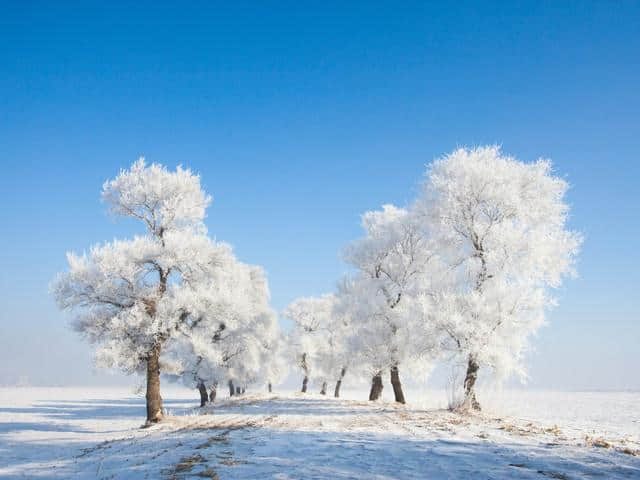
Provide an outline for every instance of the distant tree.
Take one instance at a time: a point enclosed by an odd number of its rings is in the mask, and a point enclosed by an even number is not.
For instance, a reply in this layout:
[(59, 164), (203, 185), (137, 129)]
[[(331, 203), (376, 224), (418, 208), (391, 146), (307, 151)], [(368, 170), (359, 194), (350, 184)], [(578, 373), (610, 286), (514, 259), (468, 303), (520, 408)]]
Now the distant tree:
[(274, 385), (278, 385), (283, 382), (289, 371), (286, 340), (280, 329), (279, 323), (274, 312), (268, 312), (268, 321), (264, 323), (266, 331), (261, 339), (262, 345), (261, 353), (262, 357), (261, 362), (261, 370), (258, 378), (264, 383), (269, 393), (272, 393)]
[(338, 294), (334, 294), (330, 314), (327, 325), (324, 329), (324, 337), (319, 346), (316, 356), (323, 378), (323, 384), (328, 383), (334, 384), (333, 392), (334, 398), (339, 398), (342, 384), (347, 373), (352, 365), (354, 358), (348, 344), (350, 332), (352, 327), (351, 318), (348, 311), (341, 305), (341, 301)]
[[(320, 386), (320, 394), (327, 394), (329, 385), (333, 385), (334, 397), (339, 397), (342, 382), (352, 361), (352, 356), (347, 345), (350, 325), (348, 315), (344, 309), (338, 306), (338, 297), (334, 294), (326, 294), (319, 297), (305, 298), (293, 302), (286, 312), (295, 323), (291, 338), (294, 339), (294, 348), (298, 348), (298, 359), (301, 353), (306, 354), (304, 358), (308, 373), (312, 373), (311, 377), (314, 383)], [(300, 363), (302, 368), (304, 373), (304, 366)]]
[(295, 358), (295, 362), (302, 371), (303, 379), (301, 392), (306, 393), (308, 388), (308, 383), (313, 372), (317, 381), (323, 384), (326, 380), (322, 371), (319, 356), (319, 352), (327, 337), (326, 332), (331, 320), (333, 306), (335, 299), (332, 293), (317, 297), (307, 297), (298, 299), (291, 303), (284, 311), (284, 316), (292, 320), (294, 324), (289, 336), (289, 344), (291, 351)]
[(280, 382), (277, 367), (282, 366), (276, 355), (282, 353), (278, 350), (282, 341), (282, 336), (276, 314), (270, 306), (270, 295), (267, 281), (262, 268), (252, 267), (247, 271), (249, 289), (243, 295), (250, 306), (251, 312), (243, 329), (239, 330), (232, 343), (225, 362), (225, 366), (229, 377), (237, 381), (243, 394), (247, 386), (256, 384), (265, 385), (271, 381)]
[(371, 365), (373, 372), (370, 400), (378, 399), (382, 391), (382, 371), (389, 369), (395, 400), (400, 403), (406, 403), (399, 375), (400, 365), (417, 354), (419, 342), (415, 335), (415, 317), (411, 314), (417, 285), (425, 271), (431, 256), (422, 233), (407, 210), (386, 204), (382, 210), (366, 212), (361, 219), (366, 234), (347, 248), (344, 256), (359, 272), (351, 281), (348, 294), (343, 290), (343, 295), (351, 297), (355, 350), (361, 353), (365, 362)]
[(463, 409), (481, 409), (476, 397), (475, 386), (479, 369), (484, 365), (504, 374), (515, 373), (524, 374), (522, 360), (528, 337), (544, 323), (544, 309), (554, 302), (548, 295), (548, 288), (560, 286), (563, 276), (570, 273), (581, 242), (581, 236), (567, 229), (568, 206), (563, 199), (568, 186), (564, 180), (553, 176), (550, 160), (542, 160), (528, 164), (501, 154), (499, 147), (481, 147), (472, 149), (459, 149), (434, 162), (428, 169), (422, 191), (412, 209), (416, 224), (420, 225), (423, 236), (430, 239), (431, 249), (438, 252), (428, 275), (439, 280), (422, 289), (423, 319), (430, 329), (434, 327), (442, 334), (442, 350), (454, 352), (464, 359), (466, 366)]
[(59, 275), (52, 284), (52, 291), (60, 307), (77, 313), (72, 326), (96, 347), (96, 360), (100, 366), (116, 366), (128, 373), (138, 372), (146, 374), (147, 423), (158, 422), (162, 417), (162, 399), (160, 391), (161, 354), (176, 341), (190, 338), (202, 320), (203, 304), (203, 285), (209, 285), (233, 259), (230, 250), (226, 245), (213, 242), (208, 238), (203, 221), (211, 198), (202, 191), (199, 177), (179, 166), (174, 173), (157, 164), (147, 165), (142, 158), (128, 170), (124, 170), (113, 180), (107, 181), (103, 187), (102, 197), (114, 214), (134, 218), (146, 226), (147, 234), (128, 240), (117, 240), (92, 247), (87, 255), (68, 254), (69, 271)]
[(263, 270), (259, 267), (244, 264), (235, 260), (227, 263), (218, 278), (212, 278), (210, 284), (201, 284), (202, 292), (198, 292), (191, 301), (192, 306), (189, 312), (194, 318), (193, 326), (187, 335), (178, 337), (167, 352), (173, 375), (180, 378), (188, 387), (197, 387), (201, 394), (201, 406), (212, 398), (205, 398), (207, 385), (216, 386), (225, 380), (229, 384), (230, 394), (235, 395), (251, 384), (258, 382), (268, 383), (268, 375), (275, 376), (272, 356), (279, 352), (273, 351), (281, 342), (281, 335), (276, 315), (269, 305), (270, 298), (267, 282)]

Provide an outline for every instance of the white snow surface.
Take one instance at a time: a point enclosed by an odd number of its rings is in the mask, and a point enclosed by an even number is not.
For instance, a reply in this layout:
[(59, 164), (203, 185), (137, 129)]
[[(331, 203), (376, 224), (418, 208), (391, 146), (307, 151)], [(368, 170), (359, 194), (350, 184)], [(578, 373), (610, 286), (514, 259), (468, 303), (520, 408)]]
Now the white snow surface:
[(163, 423), (141, 430), (145, 412), (143, 398), (126, 389), (34, 388), (0, 388), (0, 478), (163, 479), (211, 478), (228, 479), (441, 479), (586, 478), (619, 479), (640, 478), (640, 393), (502, 391), (484, 394), (485, 411), (480, 415), (464, 416), (447, 411), (445, 391), (407, 391), (408, 399), (418, 399), (405, 406), (363, 401), (367, 392), (346, 390), (340, 400), (313, 394), (283, 393), (265, 394), (253, 392), (229, 400), (222, 390), (213, 408), (199, 409), (195, 390), (164, 390), (164, 403), (169, 413)]

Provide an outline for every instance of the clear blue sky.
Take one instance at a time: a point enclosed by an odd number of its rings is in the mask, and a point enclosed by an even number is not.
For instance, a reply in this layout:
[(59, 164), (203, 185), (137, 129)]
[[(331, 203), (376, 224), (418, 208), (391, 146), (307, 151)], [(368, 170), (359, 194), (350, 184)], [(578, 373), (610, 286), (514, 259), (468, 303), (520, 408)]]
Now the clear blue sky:
[(89, 348), (69, 330), (47, 293), (49, 280), (65, 266), (65, 251), (85, 249), (96, 242), (133, 234), (134, 225), (112, 220), (99, 200), (101, 184), (139, 156), (174, 167), (178, 162), (201, 173), (205, 189), (215, 197), (207, 221), (211, 234), (234, 245), (241, 260), (263, 265), (268, 271), (275, 306), (280, 309), (295, 297), (330, 291), (346, 268), (338, 256), (342, 246), (360, 234), (359, 213), (388, 202), (404, 204), (414, 196), (426, 163), (457, 146), (499, 142), (505, 151), (529, 162), (542, 155), (554, 159), (557, 172), (571, 182), (572, 226), (586, 235), (577, 278), (558, 292), (561, 305), (549, 314), (550, 324), (538, 336), (531, 362), (532, 388), (640, 388), (639, 214), (637, 190), (640, 177), (640, 2), (524, 2), (360, 3), (298, 2), (231, 6), (227, 2), (171, 7), (155, 2), (97, 7), (31, 2), (29, 7), (2, 4), (0, 26), (0, 385), (26, 375), (33, 384), (76, 384), (115, 381), (91, 370)]

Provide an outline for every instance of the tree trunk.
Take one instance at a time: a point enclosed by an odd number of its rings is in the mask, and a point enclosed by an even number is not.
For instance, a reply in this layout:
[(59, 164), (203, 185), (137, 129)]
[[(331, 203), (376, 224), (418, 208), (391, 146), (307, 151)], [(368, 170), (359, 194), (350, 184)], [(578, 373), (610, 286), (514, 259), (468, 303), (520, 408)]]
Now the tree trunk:
[(162, 419), (162, 398), (160, 394), (160, 369), (159, 364), (160, 350), (160, 346), (156, 346), (151, 351), (147, 360), (147, 374), (146, 397), (147, 424), (156, 423)]
[(374, 401), (379, 399), (382, 393), (383, 387), (381, 371), (373, 375), (371, 388), (369, 398), (370, 401)]
[(391, 381), (393, 388), (395, 397), (395, 401), (399, 403), (406, 404), (400, 380), (398, 366), (394, 365), (390, 370), (390, 375)]
[(209, 399), (210, 403), (212, 403), (214, 402), (217, 395), (217, 381), (211, 388), (210, 394), (209, 395)]
[(246, 388), (244, 387), (242, 387), (241, 392), (242, 395), (244, 395), (246, 390)]
[(475, 385), (477, 378), (479, 367), (479, 365), (473, 356), (469, 355), (467, 370), (464, 383), (465, 395), (464, 401), (462, 405), (463, 409), (480, 411), (481, 409), (479, 402), (477, 400), (475, 390)]
[(325, 395), (326, 395), (327, 385), (327, 381), (323, 382), (322, 387), (320, 393), (320, 394)]
[(342, 380), (338, 380), (336, 383), (334, 391), (334, 396), (335, 398), (339, 398), (341, 385)]
[(340, 377), (336, 383), (335, 389), (334, 392), (334, 396), (335, 398), (339, 398), (340, 394), (340, 390), (342, 382), (342, 381), (346, 373), (346, 367), (342, 367), (341, 373)]
[(235, 390), (232, 379), (228, 381), (229, 391), (229, 396), (231, 397), (235, 394)]
[(198, 389), (200, 394), (200, 407), (204, 407), (207, 403), (209, 399), (206, 387), (201, 381), (197, 386)]
[(241, 389), (240, 387), (236, 387), (236, 395), (240, 395), (241, 393)]
[(268, 386), (268, 392), (271, 393), (272, 393), (272, 385), (269, 381)]
[(304, 375), (301, 393), (307, 393), (308, 375), (309, 371), (308, 366), (306, 360), (307, 354), (303, 352), (302, 357), (301, 365), (304, 372)]

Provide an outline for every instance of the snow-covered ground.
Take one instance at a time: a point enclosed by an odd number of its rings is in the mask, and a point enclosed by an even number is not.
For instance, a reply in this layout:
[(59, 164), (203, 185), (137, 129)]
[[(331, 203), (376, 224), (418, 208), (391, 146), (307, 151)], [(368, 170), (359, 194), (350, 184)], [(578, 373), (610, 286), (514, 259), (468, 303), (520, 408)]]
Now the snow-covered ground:
[(203, 415), (195, 407), (198, 393), (186, 390), (166, 390), (163, 397), (170, 415), (164, 423), (147, 429), (139, 429), (144, 419), (144, 400), (123, 389), (22, 388), (0, 388), (0, 478), (147, 478), (151, 479), (214, 478), (226, 479), (363, 478), (443, 479), (559, 478), (640, 478), (640, 393), (571, 393), (511, 391), (484, 393), (485, 413), (467, 418), (447, 411), (444, 391), (408, 391), (409, 399), (420, 399), (406, 406), (360, 401), (363, 393), (346, 391), (344, 400), (292, 393), (270, 395), (250, 393), (234, 400), (223, 398)]

